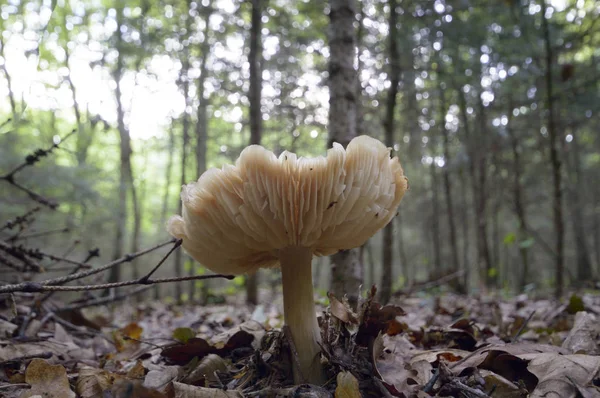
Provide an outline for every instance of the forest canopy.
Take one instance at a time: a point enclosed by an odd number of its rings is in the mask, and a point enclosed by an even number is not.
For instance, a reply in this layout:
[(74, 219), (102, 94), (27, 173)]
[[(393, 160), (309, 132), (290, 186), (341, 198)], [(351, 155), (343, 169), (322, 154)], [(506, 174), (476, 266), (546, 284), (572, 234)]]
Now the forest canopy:
[[(356, 135), (367, 134), (386, 142), (400, 159), (411, 184), (388, 239), (381, 232), (360, 250), (366, 286), (388, 279), (394, 290), (449, 274), (463, 290), (474, 292), (487, 288), (561, 293), (564, 286), (588, 284), (600, 273), (600, 184), (599, 96), (600, 6), (592, 0), (426, 1), (365, 1), (356, 3), (353, 18), (355, 41), (354, 68), (358, 83), (348, 89), (356, 95)], [(37, 237), (36, 245), (59, 253), (71, 248), (75, 256), (98, 246), (103, 262), (166, 239), (165, 221), (177, 212), (181, 183), (193, 181), (207, 168), (232, 163), (249, 143), (259, 143), (278, 154), (286, 149), (304, 156), (322, 155), (331, 143), (330, 78), (332, 74), (329, 38), (334, 13), (326, 2), (211, 0), (7, 1), (0, 5), (0, 174), (4, 175), (36, 149), (49, 146), (75, 131), (54, 153), (22, 171), (19, 182), (58, 204), (54, 211), (41, 212), (27, 234), (59, 229), (66, 231)], [(0, 223), (18, 216), (32, 207), (28, 193), (4, 183), (0, 192)], [(328, 290), (330, 277), (328, 267), (316, 267), (317, 289)], [(143, 260), (123, 272), (137, 276), (155, 264)], [(185, 272), (205, 273), (184, 256)], [(161, 275), (172, 275), (174, 267), (162, 267)]]

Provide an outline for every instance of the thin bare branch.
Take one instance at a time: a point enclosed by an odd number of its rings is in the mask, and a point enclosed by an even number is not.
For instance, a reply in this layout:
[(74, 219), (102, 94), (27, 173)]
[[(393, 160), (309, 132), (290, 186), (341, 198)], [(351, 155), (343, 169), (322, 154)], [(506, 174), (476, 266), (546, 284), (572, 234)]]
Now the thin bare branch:
[[(125, 281), (110, 283), (90, 285), (63, 286), (57, 285), (46, 285), (34, 282), (26, 282), (15, 285), (11, 285), (0, 287), (0, 293), (19, 291), (28, 292), (34, 292), (77, 291), (88, 291), (109, 289), (135, 285), (149, 285), (163, 283), (188, 281), (193, 280), (201, 280), (223, 278), (231, 280), (235, 277), (232, 275), (215, 274), (213, 275), (196, 275), (180, 277), (176, 277), (152, 279), (145, 279), (145, 277), (134, 280)], [(12, 289), (8, 290), (4, 289), (12, 286), (19, 286), (18, 290)]]
[[(49, 279), (34, 284), (41, 286), (58, 285), (83, 278), (103, 272), (113, 267), (130, 261), (136, 258), (156, 250), (167, 245), (174, 243), (175, 239), (170, 240), (132, 254), (130, 254), (99, 267), (65, 276)], [(27, 282), (22, 283), (2, 286), (0, 286), (0, 293), (6, 293), (22, 291), (31, 292), (31, 283)], [(48, 290), (42, 290), (34, 288), (34, 292), (50, 291)]]

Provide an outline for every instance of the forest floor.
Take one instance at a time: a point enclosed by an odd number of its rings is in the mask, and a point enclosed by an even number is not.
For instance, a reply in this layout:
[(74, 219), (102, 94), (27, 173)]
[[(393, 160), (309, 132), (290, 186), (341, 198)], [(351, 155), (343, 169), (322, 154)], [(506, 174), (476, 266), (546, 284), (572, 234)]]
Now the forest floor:
[(414, 397), (445, 396), (468, 397), (600, 397), (600, 322), (600, 296), (589, 293), (576, 295), (562, 303), (551, 300), (534, 300), (524, 295), (508, 300), (495, 297), (470, 297), (453, 295), (397, 297), (394, 305), (380, 306), (368, 293), (354, 309), (331, 296), (329, 307), (322, 307), (323, 360), (329, 381), (321, 386), (293, 385), (291, 377), (292, 356), (284, 333), (279, 300), (252, 309), (239, 303), (203, 306), (177, 306), (154, 301), (130, 302), (111, 306), (60, 312), (60, 302), (54, 302), (56, 312), (41, 319), (35, 318), (35, 295), (19, 294), (16, 301), (0, 301), (0, 395), (0, 397), (82, 397), (86, 398), (219, 397)]

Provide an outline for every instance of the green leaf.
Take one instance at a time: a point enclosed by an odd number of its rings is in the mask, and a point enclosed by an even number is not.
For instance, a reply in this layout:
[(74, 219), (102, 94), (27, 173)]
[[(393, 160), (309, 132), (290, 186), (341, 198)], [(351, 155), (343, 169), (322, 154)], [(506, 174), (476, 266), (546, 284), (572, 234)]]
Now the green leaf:
[(195, 337), (195, 333), (191, 328), (181, 327), (176, 329), (175, 329), (173, 333), (173, 338), (185, 344), (190, 339)]
[(524, 240), (519, 243), (519, 247), (523, 249), (527, 249), (531, 247), (532, 247), (535, 242), (536, 241), (532, 238), (529, 238)]
[(509, 233), (504, 237), (503, 242), (506, 245), (510, 245), (516, 242), (516, 233), (512, 232), (510, 233)]

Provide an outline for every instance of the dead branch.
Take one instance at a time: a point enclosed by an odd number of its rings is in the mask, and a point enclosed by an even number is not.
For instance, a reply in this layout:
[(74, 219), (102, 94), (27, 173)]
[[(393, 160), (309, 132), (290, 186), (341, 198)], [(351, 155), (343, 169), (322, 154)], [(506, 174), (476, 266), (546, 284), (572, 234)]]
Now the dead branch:
[(55, 311), (59, 312), (63, 312), (103, 305), (110, 304), (126, 299), (150, 289), (153, 285), (148, 285), (144, 286), (141, 286), (129, 291), (114, 295), (105, 297), (98, 298), (94, 298), (90, 300), (79, 302), (64, 306), (63, 306)]
[(15, 176), (22, 170), (27, 167), (35, 164), (45, 157), (52, 153), (55, 149), (59, 148), (60, 144), (73, 135), (76, 131), (75, 129), (70, 133), (60, 139), (50, 147), (46, 149), (38, 149), (26, 156), (25, 161), (17, 166), (9, 172), (1, 176), (0, 179), (5, 181), (16, 188), (26, 193), (33, 200), (52, 209), (56, 209), (59, 204), (38, 194), (26, 187), (20, 184), (15, 180)]
[(18, 225), (21, 225), (28, 222), (33, 221), (28, 219), (31, 216), (35, 213), (41, 210), (41, 208), (39, 207), (34, 207), (34, 208), (28, 211), (24, 214), (20, 216), (17, 216), (15, 219), (7, 221), (4, 225), (0, 227), (0, 231), (4, 230), (5, 229), (11, 229)]
[(223, 278), (231, 280), (235, 277), (231, 275), (215, 274), (213, 275), (198, 275), (179, 277), (148, 279), (144, 277), (139, 279), (110, 283), (90, 285), (61, 286), (59, 285), (47, 285), (35, 282), (26, 282), (15, 285), (11, 285), (0, 287), (0, 293), (7, 293), (5, 288), (13, 286), (19, 286), (18, 290), (8, 289), (9, 293), (17, 291), (33, 293), (46, 292), (58, 292), (62, 291), (75, 292), (85, 291), (102, 290), (122, 287), (136, 285), (149, 285), (173, 282), (180, 282), (194, 280), (201, 280)]
[[(78, 272), (70, 275), (49, 279), (39, 282), (33, 284), (40, 286), (59, 285), (100, 273), (114, 267), (156, 250), (165, 246), (176, 242), (175, 238), (156, 245), (147, 249), (142, 250), (132, 254), (128, 254), (119, 259), (113, 261), (102, 266), (85, 271)], [(32, 285), (30, 282), (22, 282), (24, 283), (0, 286), (0, 293), (23, 292), (30, 292), (32, 291), (27, 289)], [(40, 290), (34, 288), (33, 292), (38, 292), (49, 291), (51, 290)], [(86, 264), (84, 265), (92, 267), (90, 266), (92, 265)]]

